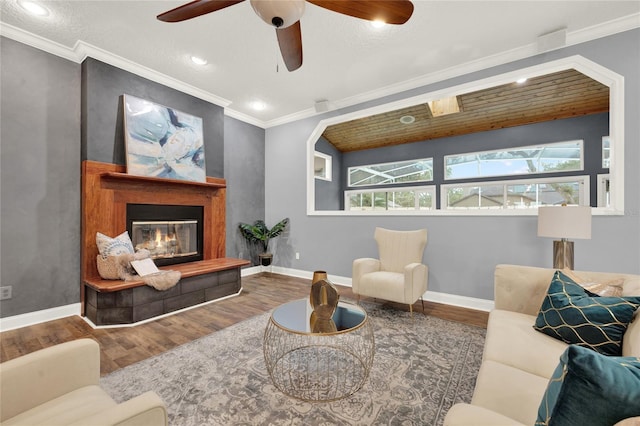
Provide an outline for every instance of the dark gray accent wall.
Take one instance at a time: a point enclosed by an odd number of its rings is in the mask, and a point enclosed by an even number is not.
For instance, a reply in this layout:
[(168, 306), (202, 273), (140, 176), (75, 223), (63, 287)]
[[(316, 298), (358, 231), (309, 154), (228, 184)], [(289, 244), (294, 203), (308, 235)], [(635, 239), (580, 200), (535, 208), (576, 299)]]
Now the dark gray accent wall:
[(0, 281), (2, 286), (12, 286), (12, 299), (0, 301), (0, 317), (6, 317), (79, 302), (80, 284), (80, 86), (81, 73), (80, 65), (3, 37), (0, 38), (1, 122), (0, 215), (1, 252)]
[(344, 198), (343, 194), (344, 180), (343, 176), (346, 176), (343, 165), (343, 154), (338, 150), (324, 138), (320, 137), (315, 147), (316, 151), (329, 155), (332, 159), (332, 177), (331, 181), (319, 179), (315, 179), (315, 205), (317, 210), (341, 210), (344, 205)]
[(87, 58), (82, 64), (82, 138), (83, 148), (82, 159), (124, 165), (126, 164), (123, 118), (123, 104), (122, 95), (127, 94), (169, 107), (202, 118), (206, 168), (207, 176), (224, 177), (224, 109), (219, 106), (120, 69), (92, 58)]
[[(487, 299), (493, 299), (493, 275), (496, 264), (505, 263), (546, 267), (552, 267), (552, 239), (536, 237), (537, 216), (349, 216), (337, 214), (306, 215), (306, 181), (307, 149), (305, 144), (320, 120), (438, 90), (578, 54), (625, 77), (625, 214), (620, 216), (593, 216), (592, 239), (575, 241), (575, 264), (577, 270), (612, 271), (640, 274), (640, 167), (640, 125), (640, 28), (468, 74), (337, 111), (267, 129), (266, 136), (266, 216), (269, 221), (288, 215), (292, 222), (286, 247), (280, 247), (279, 266), (310, 271), (322, 269), (334, 275), (350, 277), (353, 259), (361, 257), (377, 257), (377, 249), (373, 237), (375, 226), (403, 230), (428, 228), (428, 240), (424, 260), (429, 266), (429, 290), (441, 293)], [(300, 253), (300, 260), (294, 257), (295, 252)]]
[(227, 116), (224, 120), (225, 144), (224, 156), (225, 166), (225, 177), (227, 181), (226, 242), (226, 256), (251, 260), (252, 256), (249, 252), (249, 248), (238, 230), (239, 223), (252, 223), (259, 219), (264, 219), (265, 213), (264, 181), (265, 177), (264, 149), (264, 142), (265, 130)]
[[(597, 207), (597, 174), (608, 173), (608, 169), (602, 169), (602, 137), (609, 135), (609, 113), (603, 113), (508, 128), (458, 136), (353, 152), (344, 153), (341, 174), (343, 185), (341, 190), (356, 189), (347, 187), (349, 167), (433, 157), (434, 171), (434, 181), (426, 183), (422, 182), (417, 185), (437, 185), (436, 197), (440, 206), (440, 196), (439, 185), (447, 183), (444, 179), (444, 156), (449, 155), (526, 146), (575, 140), (584, 140), (584, 171), (575, 174), (590, 176), (591, 196), (590, 200), (593, 207)], [(503, 180), (536, 177), (532, 176), (508, 176), (491, 178), (491, 180)], [(325, 205), (316, 192), (316, 210), (333, 210), (321, 207)], [(545, 177), (567, 176), (567, 173), (544, 173)], [(324, 146), (327, 142), (320, 139), (315, 145)], [(478, 179), (464, 179), (455, 182), (470, 182)], [(319, 186), (316, 182), (316, 191)]]
[[(126, 93), (186, 112), (203, 118), (207, 176), (227, 178), (227, 256), (233, 256), (239, 253), (236, 231), (238, 222), (264, 218), (264, 130), (233, 119), (225, 119), (223, 108), (90, 58), (81, 65), (3, 37), (0, 41), (1, 113), (0, 157), (1, 213), (0, 219), (1, 253), (0, 285), (13, 287), (13, 298), (0, 302), (0, 318), (73, 304), (80, 302), (81, 186), (81, 160), (87, 160), (126, 165), (123, 126), (122, 95)], [(229, 131), (230, 146), (225, 146), (225, 128)]]

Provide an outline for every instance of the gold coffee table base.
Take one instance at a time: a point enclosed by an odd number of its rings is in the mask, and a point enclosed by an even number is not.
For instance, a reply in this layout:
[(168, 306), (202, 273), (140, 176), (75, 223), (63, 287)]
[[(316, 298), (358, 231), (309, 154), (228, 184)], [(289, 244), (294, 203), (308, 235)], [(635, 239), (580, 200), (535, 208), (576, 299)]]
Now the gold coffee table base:
[(275, 387), (287, 395), (306, 401), (333, 401), (352, 395), (362, 387), (368, 378), (373, 361), (375, 343), (372, 327), (363, 309), (355, 305), (348, 305), (349, 313), (362, 316), (356, 326), (335, 332), (323, 334), (297, 331), (284, 327), (271, 317), (265, 331), (263, 345), (266, 367)]

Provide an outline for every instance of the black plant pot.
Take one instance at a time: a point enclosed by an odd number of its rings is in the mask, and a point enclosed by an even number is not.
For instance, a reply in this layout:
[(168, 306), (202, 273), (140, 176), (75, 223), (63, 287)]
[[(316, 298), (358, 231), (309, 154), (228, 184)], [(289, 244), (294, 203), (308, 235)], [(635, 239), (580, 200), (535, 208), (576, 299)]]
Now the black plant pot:
[(259, 259), (260, 265), (265, 266), (270, 266), (272, 262), (273, 256), (272, 254), (268, 253), (262, 253), (264, 254), (259, 254)]

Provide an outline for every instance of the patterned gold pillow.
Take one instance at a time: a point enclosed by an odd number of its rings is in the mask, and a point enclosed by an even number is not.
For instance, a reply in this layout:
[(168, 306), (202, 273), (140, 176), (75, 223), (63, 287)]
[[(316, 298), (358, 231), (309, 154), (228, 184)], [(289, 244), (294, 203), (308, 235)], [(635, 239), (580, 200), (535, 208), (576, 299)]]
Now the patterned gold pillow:
[(623, 288), (624, 278), (618, 278), (598, 283), (583, 279), (572, 270), (563, 268), (562, 273), (590, 292), (605, 297), (618, 297), (622, 296)]
[(589, 292), (574, 282), (560, 271), (556, 271), (540, 309), (534, 325), (534, 329), (569, 344), (575, 344), (589, 348), (605, 355), (620, 356), (623, 336), (636, 311), (640, 305), (640, 297), (601, 297)]

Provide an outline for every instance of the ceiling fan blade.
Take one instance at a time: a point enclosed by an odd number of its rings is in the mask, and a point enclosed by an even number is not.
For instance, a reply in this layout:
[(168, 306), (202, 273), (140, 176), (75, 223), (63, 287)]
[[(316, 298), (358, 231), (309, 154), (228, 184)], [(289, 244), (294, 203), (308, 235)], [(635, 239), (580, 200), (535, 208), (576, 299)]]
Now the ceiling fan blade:
[(196, 0), (175, 8), (157, 16), (157, 19), (166, 22), (178, 22), (190, 19), (228, 7), (244, 1), (245, 0)]
[(299, 21), (285, 28), (280, 28), (276, 29), (277, 37), (281, 53), (286, 66), (289, 71), (293, 71), (299, 68), (302, 64), (302, 41), (300, 21)]
[(410, 0), (351, 0), (347, 1), (343, 0), (306, 0), (309, 2), (320, 7), (339, 13), (354, 17), (372, 21), (377, 20), (381, 20), (388, 24), (404, 24), (412, 15), (414, 7)]

